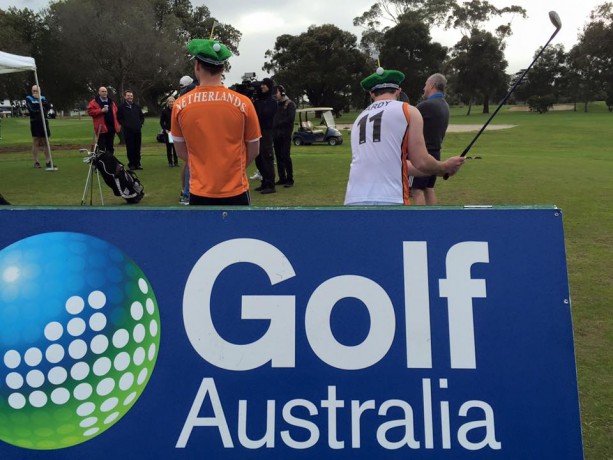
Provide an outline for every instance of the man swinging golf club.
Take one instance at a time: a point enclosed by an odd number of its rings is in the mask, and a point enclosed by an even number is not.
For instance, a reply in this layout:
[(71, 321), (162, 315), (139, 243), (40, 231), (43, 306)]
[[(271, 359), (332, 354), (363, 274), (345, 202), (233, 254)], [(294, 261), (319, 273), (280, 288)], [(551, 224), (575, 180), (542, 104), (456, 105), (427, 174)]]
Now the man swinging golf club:
[(397, 70), (385, 70), (379, 66), (377, 72), (362, 80), (361, 85), (363, 89), (369, 92), (373, 102), (358, 116), (351, 129), (351, 141), (352, 159), (345, 200), (345, 205), (409, 205), (409, 191), (408, 176), (456, 174), (465, 159), (457, 156), (444, 161), (438, 161), (428, 153), (423, 136), (423, 120), (419, 111), (408, 103), (397, 100), (401, 91), (400, 85), (406, 76)]

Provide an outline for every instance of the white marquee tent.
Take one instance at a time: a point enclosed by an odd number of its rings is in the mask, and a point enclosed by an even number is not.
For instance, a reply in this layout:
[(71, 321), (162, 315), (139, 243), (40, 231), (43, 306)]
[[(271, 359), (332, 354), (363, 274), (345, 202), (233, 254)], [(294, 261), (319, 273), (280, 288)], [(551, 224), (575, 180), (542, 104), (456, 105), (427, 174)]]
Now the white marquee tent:
[[(14, 73), (19, 72), (30, 71), (34, 71), (35, 81), (36, 85), (40, 88), (35, 60), (31, 57), (21, 56), (7, 53), (0, 51), (0, 74)], [(55, 169), (52, 157), (48, 134), (45, 121), (45, 116), (41, 100), (39, 97), (40, 111), (44, 131), (45, 133), (46, 146), (52, 166), (47, 170), (55, 170)]]

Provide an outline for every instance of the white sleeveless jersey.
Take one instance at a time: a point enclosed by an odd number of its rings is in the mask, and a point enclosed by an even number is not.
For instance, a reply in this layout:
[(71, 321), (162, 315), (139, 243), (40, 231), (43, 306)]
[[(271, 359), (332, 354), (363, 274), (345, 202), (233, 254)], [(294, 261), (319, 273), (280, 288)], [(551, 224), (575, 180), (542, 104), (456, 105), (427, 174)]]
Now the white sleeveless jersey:
[(358, 116), (352, 127), (351, 138), (352, 159), (344, 204), (355, 204), (367, 202), (377, 202), (395, 204), (409, 204), (409, 192), (407, 166), (409, 114), (407, 103), (394, 100), (381, 100), (373, 103)]

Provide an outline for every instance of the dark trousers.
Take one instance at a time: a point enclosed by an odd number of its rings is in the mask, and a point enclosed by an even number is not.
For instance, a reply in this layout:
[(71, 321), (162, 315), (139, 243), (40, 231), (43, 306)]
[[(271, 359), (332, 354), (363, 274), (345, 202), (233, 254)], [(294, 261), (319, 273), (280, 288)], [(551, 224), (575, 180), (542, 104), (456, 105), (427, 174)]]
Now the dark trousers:
[(115, 131), (104, 133), (100, 133), (98, 137), (98, 148), (112, 154), (114, 153), (114, 149), (113, 142), (114, 144)]
[(291, 140), (291, 130), (290, 132), (276, 133), (273, 140), (275, 156), (276, 158), (279, 181), (283, 183), (294, 183), (293, 172), (293, 164), (290, 156)]
[(169, 165), (178, 165), (178, 158), (175, 150), (174, 143), (169, 143), (166, 134), (166, 150), (167, 158)]
[(262, 188), (266, 189), (269, 188), (275, 188), (275, 183), (274, 160), (272, 130), (267, 130), (261, 129), (262, 136), (260, 142), (259, 155), (255, 158), (256, 165), (262, 176)]
[(124, 129), (124, 136), (126, 147), (128, 162), (128, 166), (136, 167), (141, 165), (141, 151), (142, 135), (141, 131), (135, 131)]
[(204, 197), (192, 194), (190, 194), (189, 205), (212, 206), (250, 206), (250, 197), (249, 192), (245, 192), (242, 194), (237, 196), (224, 198), (214, 198)]

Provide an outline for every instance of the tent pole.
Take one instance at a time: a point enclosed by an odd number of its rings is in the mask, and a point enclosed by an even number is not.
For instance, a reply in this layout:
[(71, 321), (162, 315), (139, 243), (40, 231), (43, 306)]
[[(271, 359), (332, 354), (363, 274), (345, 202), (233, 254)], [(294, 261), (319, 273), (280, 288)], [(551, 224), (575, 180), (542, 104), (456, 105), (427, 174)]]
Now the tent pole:
[(34, 70), (36, 86), (38, 87), (39, 91), (39, 101), (40, 111), (46, 143), (46, 147), (50, 161), (51, 167), (50, 171), (54, 171), (55, 169), (51, 152), (50, 144), (47, 130), (46, 125), (46, 119), (42, 102), (42, 92), (40, 87), (36, 70)]

